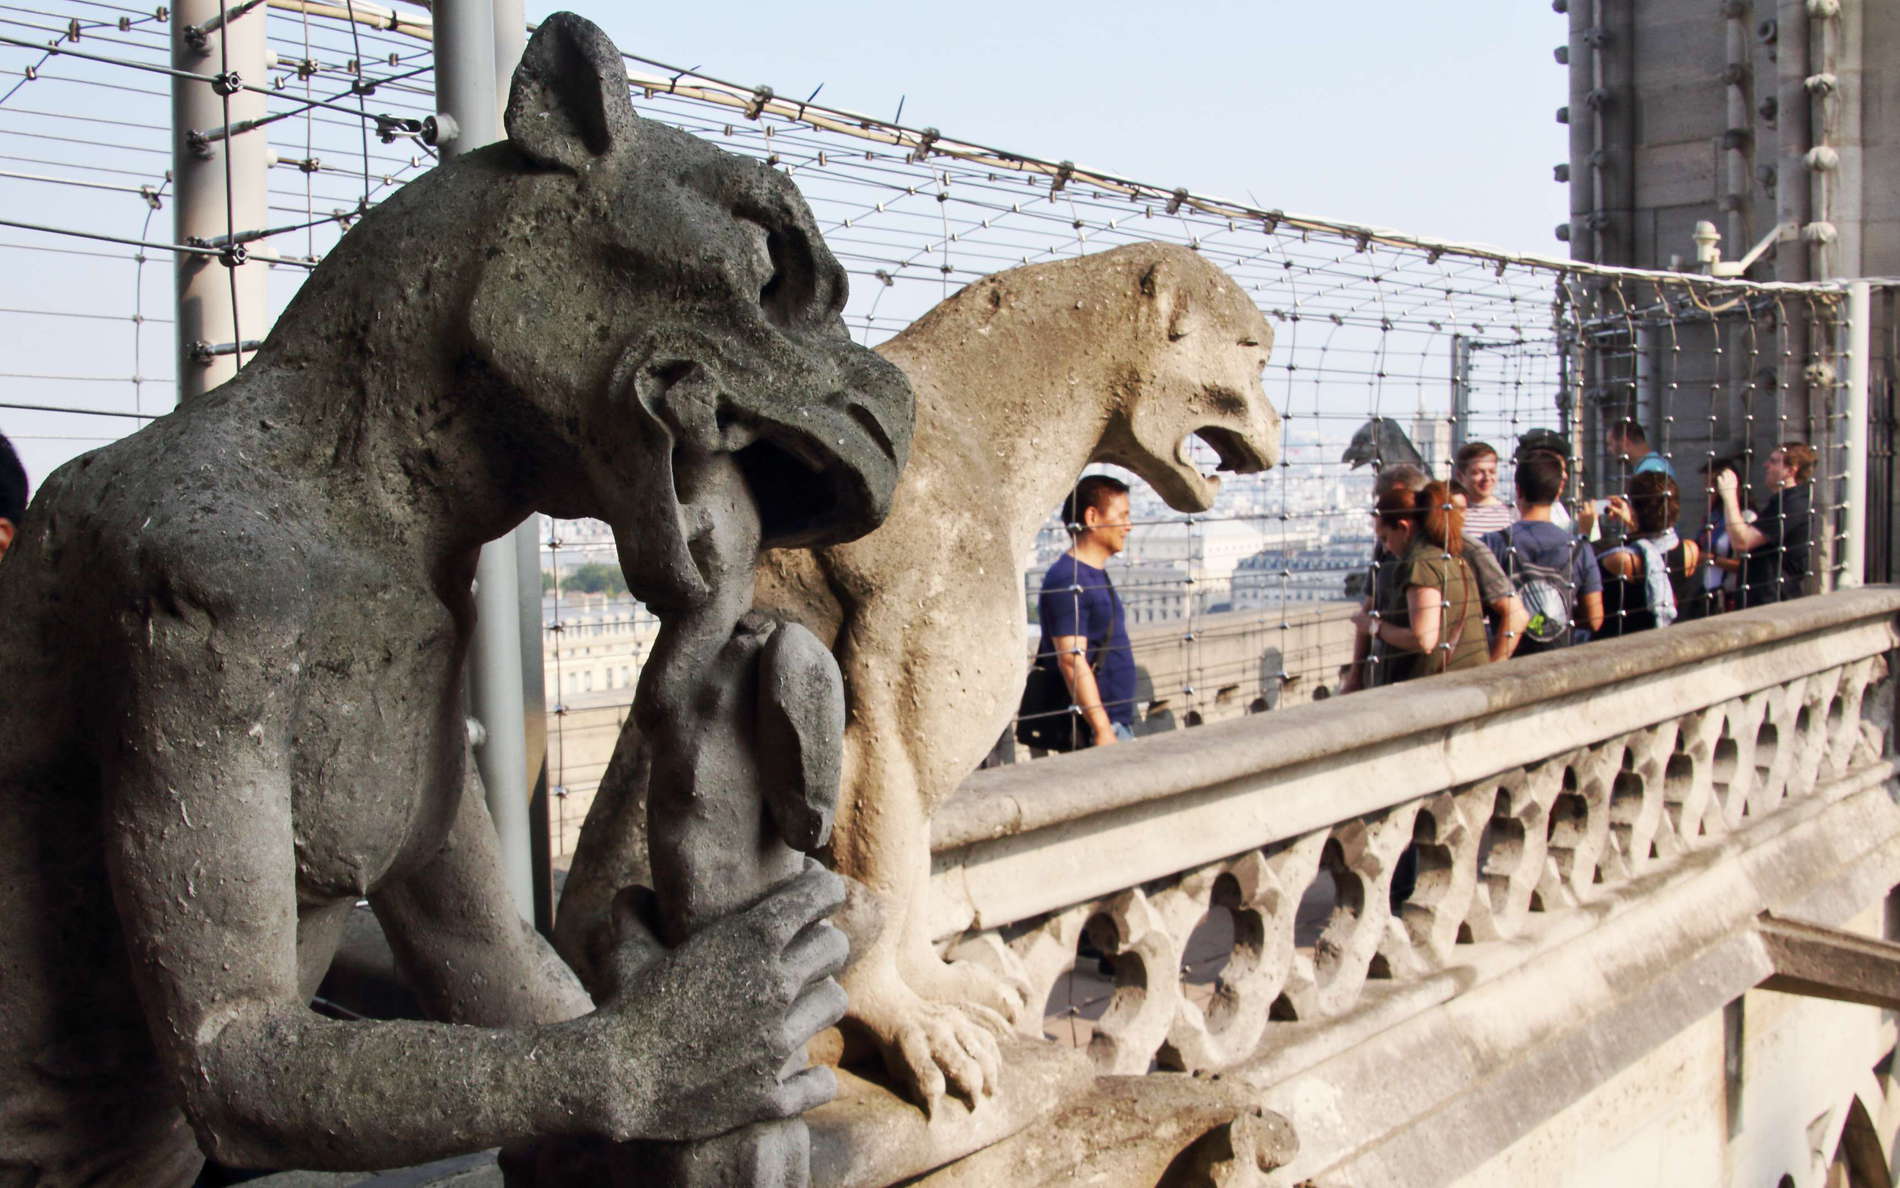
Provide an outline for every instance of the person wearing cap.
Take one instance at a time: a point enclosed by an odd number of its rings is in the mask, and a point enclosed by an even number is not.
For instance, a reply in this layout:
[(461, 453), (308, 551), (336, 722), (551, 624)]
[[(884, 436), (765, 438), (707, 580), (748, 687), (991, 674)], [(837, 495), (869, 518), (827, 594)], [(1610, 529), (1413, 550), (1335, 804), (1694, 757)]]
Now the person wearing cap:
[(4, 558), (15, 537), (27, 503), (27, 485), (25, 471), (13, 447), (4, 434), (0, 434), (0, 560)]
[[(1538, 454), (1548, 454), (1556, 459), (1563, 472), (1563, 482), (1569, 482), (1570, 442), (1561, 434), (1548, 428), (1533, 428), (1521, 435), (1514, 456), (1514, 464), (1521, 465), (1526, 458)], [(1579, 525), (1574, 522), (1567, 508), (1560, 501), (1550, 505), (1548, 520), (1566, 531), (1579, 531), (1587, 537), (1591, 534), (1592, 524)]]

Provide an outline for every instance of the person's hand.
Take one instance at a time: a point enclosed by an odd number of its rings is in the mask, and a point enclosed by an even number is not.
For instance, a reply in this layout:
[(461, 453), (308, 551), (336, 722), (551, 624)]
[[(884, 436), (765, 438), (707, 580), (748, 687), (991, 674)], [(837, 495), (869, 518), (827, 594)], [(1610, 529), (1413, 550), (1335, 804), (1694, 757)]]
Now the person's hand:
[(1621, 523), (1627, 528), (1635, 528), (1635, 519), (1632, 506), (1625, 496), (1619, 495), (1612, 495), (1607, 499), (1605, 511), (1606, 516)]
[(1112, 745), (1116, 744), (1119, 740), (1112, 725), (1106, 730), (1095, 730), (1093, 744), (1097, 747)]
[(1717, 472), (1714, 479), (1714, 487), (1718, 495), (1727, 496), (1735, 494), (1739, 491), (1739, 479), (1733, 470), (1725, 469)]
[(1354, 613), (1350, 620), (1358, 634), (1371, 634), (1373, 625), (1376, 621), (1369, 611), (1362, 607)]
[(1578, 533), (1586, 538), (1592, 537), (1596, 526), (1597, 514), (1595, 502), (1590, 500), (1582, 500), (1578, 503), (1575, 519), (1576, 528)]
[(587, 1033), (583, 1041), (604, 1060), (593, 1088), (604, 1094), (598, 1128), (610, 1138), (684, 1141), (717, 1135), (754, 1122), (794, 1117), (833, 1098), (837, 1090), (835, 1074), (827, 1067), (804, 1068), (806, 1045), (816, 1033), (837, 1022), (846, 1010), (846, 995), (833, 978), (849, 955), (844, 933), (824, 920), (845, 900), (842, 879), (812, 862), (805, 871), (752, 906), (716, 921), (673, 950), (662, 948), (640, 918), (636, 899), (624, 893), (614, 904), (620, 941), (611, 957), (613, 984), (600, 1009), (573, 1024)]

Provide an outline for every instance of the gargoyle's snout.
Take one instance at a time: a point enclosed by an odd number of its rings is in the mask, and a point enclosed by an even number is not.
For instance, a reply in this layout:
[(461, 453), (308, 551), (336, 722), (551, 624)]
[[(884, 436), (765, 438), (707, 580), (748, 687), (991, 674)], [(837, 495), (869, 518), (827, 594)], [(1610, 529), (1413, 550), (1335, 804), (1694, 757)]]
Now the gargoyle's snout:
[(914, 421), (914, 398), (907, 380), (895, 366), (864, 348), (851, 347), (851, 358), (840, 359), (841, 388), (824, 401), (802, 406), (758, 426), (756, 441), (734, 454), (759, 508), (766, 547), (815, 547), (851, 541), (876, 528), (886, 517), (902, 466), (907, 459)]
[(1266, 441), (1256, 441), (1253, 437), (1222, 426), (1201, 426), (1194, 434), (1214, 450), (1219, 460), (1217, 470), (1237, 474), (1256, 474), (1271, 468), (1279, 462), (1279, 443), (1277, 431)]

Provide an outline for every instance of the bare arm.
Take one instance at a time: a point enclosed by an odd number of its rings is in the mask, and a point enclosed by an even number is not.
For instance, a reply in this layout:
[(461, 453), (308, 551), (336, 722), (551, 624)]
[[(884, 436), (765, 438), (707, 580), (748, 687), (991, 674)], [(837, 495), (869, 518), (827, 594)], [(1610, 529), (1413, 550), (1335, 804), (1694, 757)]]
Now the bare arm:
[(1579, 604), (1585, 624), (1592, 632), (1600, 629), (1604, 620), (1604, 612), (1603, 597), (1600, 591), (1581, 594)]
[(1490, 608), (1498, 617), (1499, 629), (1490, 646), (1490, 658), (1492, 662), (1500, 662), (1509, 658), (1515, 653), (1529, 620), (1529, 616), (1520, 599), (1513, 595), (1492, 603)]
[(1724, 471), (1717, 479), (1718, 495), (1722, 503), (1727, 533), (1731, 547), (1737, 553), (1747, 552), (1762, 545), (1767, 539), (1765, 534), (1746, 521), (1739, 499), (1739, 483), (1732, 472)]
[(1095, 745), (1111, 745), (1116, 741), (1112, 723), (1103, 704), (1095, 674), (1086, 657), (1087, 637), (1079, 635), (1053, 637), (1051, 643), (1056, 652), (1058, 666), (1074, 701), (1092, 730)]
[(1381, 638), (1401, 649), (1427, 654), (1438, 646), (1442, 621), (1443, 592), (1433, 587), (1413, 586), (1405, 590), (1411, 627), (1385, 626), (1381, 632)]

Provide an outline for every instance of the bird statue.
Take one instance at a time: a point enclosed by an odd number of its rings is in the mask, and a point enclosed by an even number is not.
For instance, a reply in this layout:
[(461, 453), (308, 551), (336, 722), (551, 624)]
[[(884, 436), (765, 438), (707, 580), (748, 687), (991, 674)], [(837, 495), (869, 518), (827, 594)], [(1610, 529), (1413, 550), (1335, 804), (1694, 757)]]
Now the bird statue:
[(1396, 419), (1374, 416), (1357, 428), (1341, 459), (1355, 469), (1370, 463), (1377, 470), (1400, 463), (1423, 467), (1425, 461)]

